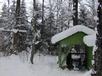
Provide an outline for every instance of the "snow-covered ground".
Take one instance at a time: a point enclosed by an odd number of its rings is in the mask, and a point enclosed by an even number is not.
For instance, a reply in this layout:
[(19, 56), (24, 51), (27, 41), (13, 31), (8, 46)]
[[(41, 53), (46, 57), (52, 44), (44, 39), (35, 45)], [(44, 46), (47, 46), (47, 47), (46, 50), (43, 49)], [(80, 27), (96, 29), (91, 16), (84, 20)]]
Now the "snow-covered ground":
[(57, 61), (57, 57), (55, 56), (45, 56), (41, 55), (41, 56), (36, 55), (34, 61), (35, 61), (33, 65), (27, 62), (23, 62), (21, 58), (19, 57), (21, 56), (11, 55), (13, 56), (5, 57), (0, 57), (0, 76), (90, 76), (90, 72), (86, 72), (74, 71), (70, 71), (66, 69), (64, 70), (60, 70), (62, 69), (58, 68)]

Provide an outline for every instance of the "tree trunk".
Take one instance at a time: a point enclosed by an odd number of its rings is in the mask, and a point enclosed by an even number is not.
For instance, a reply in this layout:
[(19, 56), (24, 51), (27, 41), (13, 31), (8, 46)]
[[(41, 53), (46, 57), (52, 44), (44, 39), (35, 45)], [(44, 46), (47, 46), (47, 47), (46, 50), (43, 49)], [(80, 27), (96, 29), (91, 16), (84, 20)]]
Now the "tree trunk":
[(78, 0), (73, 0), (73, 23), (74, 27), (76, 25), (78, 25)]
[(20, 17), (19, 19), (20, 15), (20, 0), (17, 0), (16, 11), (16, 27), (19, 23), (20, 25)]
[(9, 12), (10, 0), (8, 0), (8, 15), (9, 17)]
[(33, 37), (32, 49), (31, 54), (30, 61), (33, 65), (34, 54), (36, 53), (35, 44), (36, 38), (35, 34), (37, 31), (37, 12), (36, 14), (37, 10), (36, 0), (33, 0), (33, 17), (32, 21), (33, 31), (33, 35), (34, 39)]
[(35, 63), (33, 62), (34, 56), (35, 52), (36, 54), (34, 42), (32, 45), (32, 48), (30, 60), (31, 64)]
[[(20, 17), (19, 19), (20, 15), (20, 0), (17, 0), (16, 7), (15, 18), (16, 16), (16, 23), (14, 27), (15, 29), (19, 28), (16, 26), (20, 24)], [(14, 39), (13, 44), (13, 50), (16, 52), (18, 52), (19, 49), (20, 51), (19, 46), (19, 41), (20, 43), (19, 38), (19, 34), (17, 33), (13, 33), (13, 41)]]
[(99, 24), (97, 26), (97, 33), (98, 31), (97, 35), (96, 46), (98, 47), (96, 51), (95, 52), (94, 59), (95, 57), (94, 61), (95, 59), (94, 70), (94, 74), (91, 75), (94, 76), (102, 76), (102, 0), (98, 0), (99, 3), (97, 11), (98, 13), (99, 22), (98, 20)]
[(44, 39), (44, 0), (42, 2), (42, 19), (41, 32), (41, 39)]

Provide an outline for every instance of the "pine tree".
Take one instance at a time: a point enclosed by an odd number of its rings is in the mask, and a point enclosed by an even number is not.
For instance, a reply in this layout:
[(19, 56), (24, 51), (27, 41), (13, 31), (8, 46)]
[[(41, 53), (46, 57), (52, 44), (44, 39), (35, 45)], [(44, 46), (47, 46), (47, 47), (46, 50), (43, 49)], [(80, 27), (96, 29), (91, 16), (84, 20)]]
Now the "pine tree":
[(9, 21), (8, 17), (9, 19), (8, 14), (8, 8), (6, 4), (4, 4), (2, 10), (3, 12), (1, 14), (2, 23), (0, 27), (6, 27), (8, 24), (8, 19)]
[[(18, 32), (13, 34), (15, 35), (12, 37), (14, 37), (13, 41), (14, 39), (13, 43), (14, 51), (19, 52), (26, 51), (26, 43), (25, 45), (26, 41), (25, 43), (26, 39), (26, 35), (27, 36), (26, 32)], [(23, 23), (22, 25), (23, 19), (21, 16), (21, 0), (17, 0), (16, 9), (15, 18), (16, 16), (16, 23), (14, 27), (14, 29), (22, 30), (26, 30), (26, 27)]]
[(24, 29), (27, 29), (28, 25), (28, 19), (26, 9), (24, 0), (22, 0), (21, 4), (21, 8), (20, 12), (21, 22), (22, 26), (24, 26)]
[(26, 38), (25, 43), (24, 42), (25, 45), (26, 50), (25, 48), (26, 51), (28, 49), (26, 48), (31, 46), (31, 44), (30, 44), (32, 41), (32, 29), (31, 24), (29, 24), (27, 13), (26, 9), (25, 0), (22, 0), (21, 3), (20, 17), (21, 19), (21, 26), (19, 27), (23, 27), (20, 29), (28, 31), (27, 32), (27, 34), (22, 37), (25, 37)]
[(45, 30), (46, 30), (45, 34), (45, 38), (46, 40), (45, 41), (47, 45), (46, 46), (46, 52), (44, 53), (49, 54), (54, 54), (55, 52), (56, 51), (51, 48), (54, 48), (52, 44), (51, 43), (51, 38), (56, 32), (55, 22), (54, 13), (52, 12), (50, 12), (48, 18), (45, 19)]
[[(1, 23), (0, 26), (1, 24), (0, 28), (1, 27), (6, 29), (9, 25), (10, 27), (10, 17), (9, 16), (10, 12), (8, 11), (9, 9), (5, 3), (2, 9), (3, 13), (2, 11), (1, 18)], [(11, 44), (11, 40), (9, 39), (11, 39), (10, 32), (4, 32), (0, 31), (2, 33), (0, 34), (4, 36), (4, 38), (2, 38), (2, 41), (5, 41), (3, 42), (4, 46), (3, 44), (3, 50), (5, 51), (3, 51), (6, 56), (8, 53), (9, 53)], [(2, 36), (1, 35), (1, 37), (2, 37)]]
[(16, 13), (16, 2), (17, 1), (13, 0), (12, 5), (10, 7), (9, 13), (10, 11), (9, 17), (10, 15), (9, 19), (9, 23), (10, 25), (6, 28), (13, 29), (16, 24), (15, 11)]
[(88, 23), (88, 22), (87, 18), (88, 20), (87, 14), (88, 16), (87, 10), (84, 5), (81, 5), (80, 7), (80, 11), (79, 15), (78, 24), (82, 24), (86, 26), (90, 25)]
[[(72, 13), (73, 9), (72, 11), (73, 0), (57, 0), (56, 5), (56, 6), (52, 8), (56, 8), (56, 9), (52, 11), (57, 11), (53, 13), (57, 16), (55, 16), (56, 20), (55, 18), (56, 32), (57, 30), (56, 34), (57, 33), (61, 32), (67, 29), (71, 26), (72, 26), (72, 18), (73, 14)], [(53, 7), (53, 4), (52, 5)]]

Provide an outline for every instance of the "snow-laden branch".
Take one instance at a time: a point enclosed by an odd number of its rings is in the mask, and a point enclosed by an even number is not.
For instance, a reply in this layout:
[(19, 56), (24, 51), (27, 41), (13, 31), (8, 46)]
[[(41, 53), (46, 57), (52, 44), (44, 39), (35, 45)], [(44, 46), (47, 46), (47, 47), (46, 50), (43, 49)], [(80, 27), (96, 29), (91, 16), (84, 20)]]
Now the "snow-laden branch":
[(24, 30), (14, 29), (9, 30), (11, 29), (8, 29), (0, 28), (0, 31), (4, 31), (17, 33), (18, 32), (22, 32), (26, 33), (28, 31)]

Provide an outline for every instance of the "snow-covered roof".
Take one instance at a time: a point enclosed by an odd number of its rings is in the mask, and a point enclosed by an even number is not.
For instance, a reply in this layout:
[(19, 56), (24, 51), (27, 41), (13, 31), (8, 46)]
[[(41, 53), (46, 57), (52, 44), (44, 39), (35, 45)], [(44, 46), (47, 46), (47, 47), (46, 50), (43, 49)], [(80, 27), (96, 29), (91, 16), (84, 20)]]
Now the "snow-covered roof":
[(74, 26), (62, 32), (57, 34), (52, 37), (51, 41), (54, 45), (56, 42), (60, 42), (59, 41), (64, 39), (65, 38), (70, 36), (78, 32), (84, 32), (84, 33), (89, 35), (94, 34), (95, 34), (95, 31), (83, 25), (77, 25), (75, 26)]
[(88, 35), (83, 38), (84, 43), (88, 46), (95, 46), (96, 38), (96, 34), (92, 34), (94, 35)]

